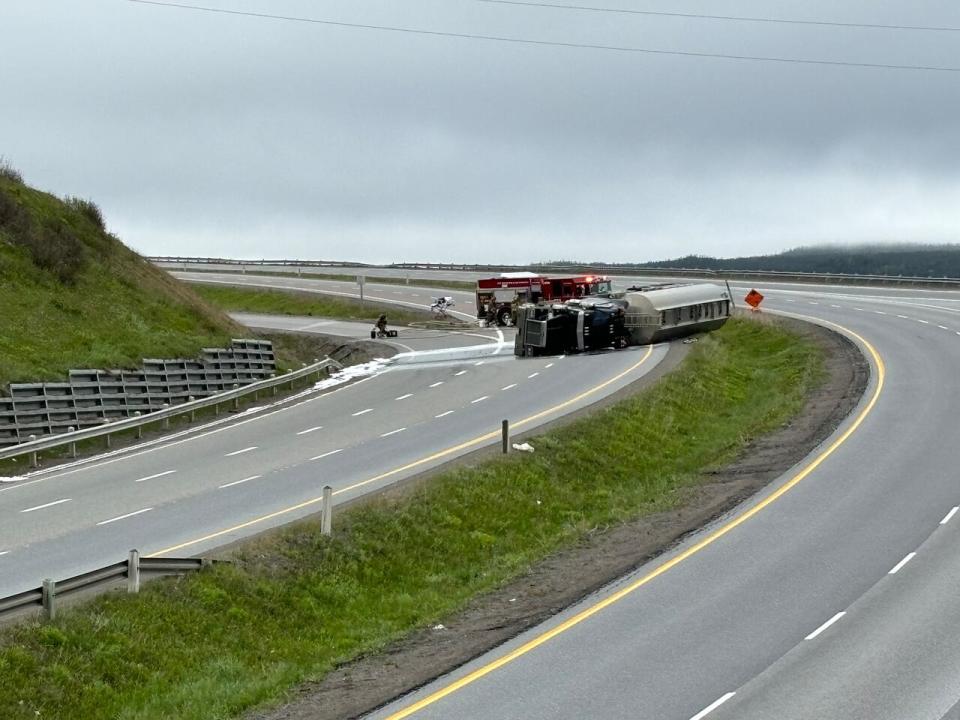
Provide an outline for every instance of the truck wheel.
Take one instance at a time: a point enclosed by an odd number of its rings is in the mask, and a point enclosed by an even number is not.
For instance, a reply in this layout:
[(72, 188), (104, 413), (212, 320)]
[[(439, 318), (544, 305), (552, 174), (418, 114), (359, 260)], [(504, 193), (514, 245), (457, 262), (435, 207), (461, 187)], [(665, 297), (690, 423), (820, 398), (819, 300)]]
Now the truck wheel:
[(496, 319), (497, 325), (502, 326), (507, 326), (512, 324), (511, 310), (507, 307), (502, 307), (497, 310)]

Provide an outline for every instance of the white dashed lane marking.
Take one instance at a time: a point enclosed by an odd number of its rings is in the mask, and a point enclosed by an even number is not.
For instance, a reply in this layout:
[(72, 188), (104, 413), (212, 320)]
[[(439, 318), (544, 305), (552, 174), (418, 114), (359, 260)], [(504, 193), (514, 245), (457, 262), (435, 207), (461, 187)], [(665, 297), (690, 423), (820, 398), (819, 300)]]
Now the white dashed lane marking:
[(336, 449), (310, 458), (311, 461), (322, 459), (333, 455), (339, 453), (343, 451), (343, 449)]
[(372, 412), (373, 410), (372, 408), (368, 408), (354, 413), (351, 415), (355, 417), (359, 416)]
[(430, 388), (434, 388), (444, 384), (444, 381), (439, 381), (427, 386)]
[(395, 398), (395, 400), (399, 401), (402, 400), (412, 397), (413, 395), (412, 393), (408, 393), (406, 394), (405, 394)]
[(531, 379), (536, 377), (541, 373), (537, 372), (531, 373), (533, 374), (528, 375), (528, 379)]
[(323, 429), (323, 426), (316, 426), (297, 432), (296, 435), (300, 436), (314, 432)]
[(218, 489), (223, 489), (227, 488), (248, 482), (262, 477), (262, 475), (255, 475), (239, 480), (220, 485)]
[(501, 388), (502, 391), (510, 390), (518, 386), (514, 383)]
[(950, 510), (944, 518), (940, 521), (939, 525), (944, 525), (948, 523), (956, 513), (960, 510), (960, 506), (955, 506)]
[(136, 483), (144, 482), (173, 474), (177, 472), (176, 470), (169, 470), (162, 472), (158, 473), (141, 478), (135, 480)]
[(435, 415), (435, 418), (441, 418), (449, 415), (453, 413), (455, 411), (451, 410), (450, 410), (445, 412)]
[(9, 551), (0, 551), (0, 557), (4, 556), (5, 555), (9, 554)]
[(729, 692), (724, 695), (693, 716), (690, 720), (702, 720), (710, 713), (719, 707), (735, 695), (735, 692)]
[(258, 449), (258, 446), (249, 446), (251, 447), (244, 448), (240, 450), (234, 451), (225, 455), (225, 457), (231, 457), (247, 453), (252, 451)]
[(554, 366), (554, 363), (550, 362), (552, 363), (548, 363), (545, 367), (545, 369), (548, 369)]
[(97, 526), (101, 526), (109, 524), (145, 513), (150, 511), (154, 508), (146, 508), (139, 510), (116, 517), (96, 523)]
[(490, 396), (482, 396), (478, 398), (471, 401), (471, 404), (473, 404), (481, 402), (486, 400)]
[(379, 436), (382, 438), (386, 437), (400, 433), (406, 430), (405, 426), (404, 428), (399, 428), (395, 430), (384, 433)]
[(916, 552), (911, 552), (906, 556), (889, 571), (888, 574), (893, 575), (897, 573), (901, 569), (916, 555)]
[(929, 321), (921, 319), (917, 319), (917, 322), (919, 322), (923, 324), (930, 324)]
[(898, 314), (897, 317), (901, 319), (911, 319), (907, 316)]
[(938, 328), (944, 330), (949, 330), (949, 328), (947, 327), (942, 325), (938, 325)]
[(466, 374), (467, 371), (466, 370), (462, 370), (456, 373), (455, 372), (455, 376), (461, 376), (465, 374)]
[(28, 513), (47, 508), (66, 503), (72, 500), (68, 498), (66, 499), (62, 499), (48, 503), (21, 510), (20, 513)]
[(844, 610), (835, 615), (807, 636), (806, 635), (805, 640), (813, 640), (819, 635), (843, 617), (846, 613)]

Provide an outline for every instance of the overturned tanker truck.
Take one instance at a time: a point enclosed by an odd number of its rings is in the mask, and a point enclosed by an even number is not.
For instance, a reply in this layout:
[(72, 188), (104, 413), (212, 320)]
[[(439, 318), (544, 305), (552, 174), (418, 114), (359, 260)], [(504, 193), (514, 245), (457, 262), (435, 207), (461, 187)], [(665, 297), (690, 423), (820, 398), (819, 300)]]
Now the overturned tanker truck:
[(543, 303), (522, 305), (518, 311), (515, 353), (520, 356), (550, 355), (655, 343), (690, 334), (717, 329), (725, 323), (731, 312), (731, 299), (726, 289), (712, 284), (675, 284), (663, 283), (630, 288), (625, 292), (603, 297), (587, 297), (560, 303)]

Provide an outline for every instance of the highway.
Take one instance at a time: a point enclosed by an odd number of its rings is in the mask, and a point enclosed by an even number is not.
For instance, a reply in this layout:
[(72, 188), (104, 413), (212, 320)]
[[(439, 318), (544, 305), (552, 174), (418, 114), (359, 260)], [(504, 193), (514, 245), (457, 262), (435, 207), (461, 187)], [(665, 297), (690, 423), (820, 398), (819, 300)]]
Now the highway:
[(859, 408), (818, 450), (741, 507), (664, 555), (544, 624), (371, 716), (377, 718), (637, 718), (690, 720), (792, 718), (935, 720), (960, 717), (960, 646), (953, 631), (960, 619), (960, 560), (956, 551), (960, 524), (957, 365), (960, 358), (960, 292), (761, 284), (767, 310), (794, 314), (851, 332), (872, 362), (872, 381)]
[[(481, 447), (499, 443), (501, 419), (508, 419), (517, 431), (528, 430), (594, 402), (645, 375), (667, 354), (667, 347), (639, 348), (590, 356), (522, 361), (513, 356), (512, 342), (500, 331), (457, 333), (416, 330), (402, 332), (395, 345), (404, 351), (389, 361), (370, 365), (366, 376), (338, 387), (310, 389), (280, 403), (263, 402), (257, 409), (222, 418), (182, 433), (66, 465), (28, 473), (19, 479), (0, 483), (0, 597), (38, 586), (44, 577), (61, 578), (116, 562), (133, 547), (145, 554), (195, 555), (319, 510), (323, 485), (331, 485), (337, 503), (383, 487)], [(368, 337), (369, 327), (308, 318), (240, 317), (257, 325)]]

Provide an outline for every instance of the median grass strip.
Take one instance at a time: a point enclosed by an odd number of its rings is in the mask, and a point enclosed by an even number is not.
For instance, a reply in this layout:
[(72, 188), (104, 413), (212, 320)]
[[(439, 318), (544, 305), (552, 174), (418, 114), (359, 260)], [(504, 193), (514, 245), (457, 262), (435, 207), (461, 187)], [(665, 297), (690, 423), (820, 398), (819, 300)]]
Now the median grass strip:
[(679, 369), (654, 386), (603, 411), (531, 439), (535, 454), (519, 454), (445, 472), (431, 481), (345, 511), (336, 517), (334, 538), (323, 538), (315, 522), (303, 522), (246, 544), (231, 565), (219, 565), (191, 577), (149, 584), (139, 596), (107, 595), (48, 624), (29, 624), (0, 633), (0, 718), (230, 718), (252, 706), (277, 699), (301, 680), (320, 677), (339, 663), (363, 653), (374, 652), (414, 629), (438, 622), (472, 598), (526, 571), (532, 564), (590, 534), (637, 517), (676, 506), (709, 469), (724, 465), (758, 435), (779, 427), (801, 408), (806, 394), (821, 381), (823, 357), (816, 346), (774, 326), (747, 320), (735, 320), (700, 342)]
[(393, 305), (379, 304), (369, 301), (362, 305), (359, 300), (345, 299), (319, 294), (269, 289), (256, 289), (219, 285), (193, 285), (193, 290), (208, 302), (226, 311), (275, 314), (297, 316), (310, 316), (367, 322), (374, 322), (381, 313), (386, 313), (391, 325), (406, 325), (416, 321), (430, 320), (430, 311), (409, 310)]
[[(248, 268), (244, 270), (230, 270), (193, 267), (188, 264), (181, 267), (167, 267), (172, 272), (180, 270), (187, 272), (202, 273), (230, 273), (274, 277), (304, 277), (317, 279), (357, 283), (358, 276), (354, 274), (325, 273), (319, 270), (305, 269), (300, 272), (269, 270), (253, 270)], [(366, 275), (365, 283), (412, 286), (433, 289), (467, 290), (472, 291), (476, 290), (477, 285), (476, 281), (458, 280), (447, 280), (419, 277), (412, 277), (408, 278)]]

